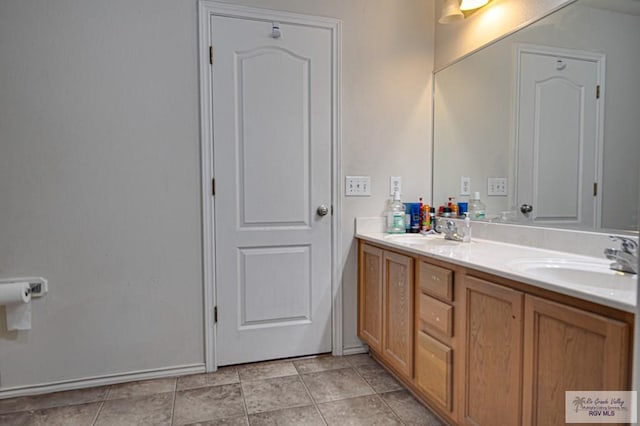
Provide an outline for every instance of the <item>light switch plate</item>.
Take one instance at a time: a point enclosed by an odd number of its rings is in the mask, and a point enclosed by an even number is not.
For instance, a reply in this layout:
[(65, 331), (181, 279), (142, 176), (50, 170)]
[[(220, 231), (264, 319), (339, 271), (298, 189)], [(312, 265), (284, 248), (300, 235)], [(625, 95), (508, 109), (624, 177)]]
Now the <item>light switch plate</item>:
[(371, 184), (369, 176), (346, 176), (345, 181), (345, 196), (370, 196)]
[(488, 182), (487, 195), (490, 196), (507, 196), (507, 178), (488, 178)]

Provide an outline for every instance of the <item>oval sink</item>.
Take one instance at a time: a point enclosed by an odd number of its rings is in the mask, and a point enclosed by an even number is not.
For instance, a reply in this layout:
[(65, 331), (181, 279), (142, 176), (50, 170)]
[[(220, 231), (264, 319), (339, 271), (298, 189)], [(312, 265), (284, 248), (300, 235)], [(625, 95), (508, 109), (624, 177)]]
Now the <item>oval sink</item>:
[(599, 289), (622, 291), (630, 291), (634, 289), (637, 283), (637, 276), (612, 270), (609, 267), (610, 262), (603, 259), (602, 262), (579, 259), (566, 259), (545, 258), (541, 259), (521, 259), (513, 261), (507, 264), (512, 270), (547, 281), (557, 281), (581, 287), (589, 287)]
[(425, 235), (419, 234), (413, 234), (407, 233), (409, 234), (393, 234), (385, 236), (384, 239), (388, 241), (411, 244), (414, 243), (423, 243), (431, 237)]
[(459, 244), (458, 242), (447, 240), (446, 241), (442, 235), (437, 235), (431, 234), (427, 235), (417, 234), (392, 234), (384, 237), (384, 239), (391, 242), (416, 246), (421, 246), (425, 245), (430, 247), (433, 246), (454, 246)]

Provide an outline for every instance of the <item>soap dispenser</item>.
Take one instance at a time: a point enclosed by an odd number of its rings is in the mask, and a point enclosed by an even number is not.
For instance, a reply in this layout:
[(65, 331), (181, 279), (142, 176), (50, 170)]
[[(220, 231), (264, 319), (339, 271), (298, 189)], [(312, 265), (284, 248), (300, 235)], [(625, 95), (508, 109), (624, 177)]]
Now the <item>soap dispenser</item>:
[(387, 215), (387, 232), (391, 234), (405, 233), (405, 207), (401, 201), (399, 191), (394, 191), (393, 201), (390, 206), (390, 209)]
[(463, 238), (463, 242), (471, 242), (471, 222), (470, 218), (468, 214), (465, 214), (463, 234), (462, 236)]

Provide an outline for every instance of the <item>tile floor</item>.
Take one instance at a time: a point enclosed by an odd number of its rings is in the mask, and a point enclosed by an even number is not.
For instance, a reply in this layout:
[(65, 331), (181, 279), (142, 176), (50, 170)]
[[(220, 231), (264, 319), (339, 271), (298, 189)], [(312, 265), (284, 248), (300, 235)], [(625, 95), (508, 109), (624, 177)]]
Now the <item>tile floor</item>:
[(334, 357), (326, 356), (267, 362), (221, 368), (215, 373), (136, 382), (35, 396), (0, 400), (0, 425), (62, 425), (66, 426), (87, 425), (329, 425), (443, 425), (434, 415), (416, 400), (368, 355)]

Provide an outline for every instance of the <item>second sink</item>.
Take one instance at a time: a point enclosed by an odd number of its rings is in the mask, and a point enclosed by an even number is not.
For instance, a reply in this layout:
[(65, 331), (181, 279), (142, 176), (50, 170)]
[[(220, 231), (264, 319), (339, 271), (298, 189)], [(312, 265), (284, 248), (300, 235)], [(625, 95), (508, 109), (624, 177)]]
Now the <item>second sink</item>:
[(542, 258), (540, 259), (521, 259), (512, 261), (507, 265), (513, 270), (545, 281), (559, 281), (582, 287), (590, 287), (596, 289), (600, 289), (620, 291), (632, 291), (637, 284), (637, 276), (614, 271), (609, 268), (609, 262), (603, 259), (602, 262), (579, 259)]

